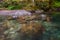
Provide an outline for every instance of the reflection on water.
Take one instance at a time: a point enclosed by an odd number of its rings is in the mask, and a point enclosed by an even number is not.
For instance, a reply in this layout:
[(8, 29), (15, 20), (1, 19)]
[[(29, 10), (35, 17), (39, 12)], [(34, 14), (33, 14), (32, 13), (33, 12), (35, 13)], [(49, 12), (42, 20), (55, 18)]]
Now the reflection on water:
[[(20, 22), (22, 21), (19, 21), (16, 19), (11, 18), (13, 19), (9, 19), (5, 16), (0, 16), (0, 40), (60, 40), (60, 26), (59, 28), (60, 25), (58, 23), (54, 22), (50, 22), (39, 20), (32, 20), (21, 23)], [(19, 20), (20, 20), (20, 19), (19, 18)], [(55, 19), (54, 18), (54, 20), (55, 20)]]

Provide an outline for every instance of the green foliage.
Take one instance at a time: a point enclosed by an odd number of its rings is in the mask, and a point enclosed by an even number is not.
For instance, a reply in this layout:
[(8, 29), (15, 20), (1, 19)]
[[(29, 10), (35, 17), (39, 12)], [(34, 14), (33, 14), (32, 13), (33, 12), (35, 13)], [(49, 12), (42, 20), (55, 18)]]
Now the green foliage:
[(60, 7), (60, 2), (56, 1), (55, 1), (53, 5), (55, 7)]
[(14, 10), (14, 6), (9, 6), (8, 9), (12, 10), (13, 8)]
[(53, 7), (60, 7), (60, 0), (54, 0), (53, 3)]
[(7, 8), (10, 10), (18, 9), (22, 9), (24, 5), (18, 5), (12, 6), (14, 5), (9, 5)]
[(60, 0), (54, 0), (59, 2), (60, 2)]
[(38, 9), (42, 9), (45, 10), (49, 8), (49, 3), (47, 2), (35, 2), (36, 5)]
[(26, 3), (21, 2), (19, 3), (15, 1), (10, 1), (8, 2), (2, 2), (0, 3), (0, 7), (8, 8), (9, 10), (20, 9), (21, 9), (26, 6)]

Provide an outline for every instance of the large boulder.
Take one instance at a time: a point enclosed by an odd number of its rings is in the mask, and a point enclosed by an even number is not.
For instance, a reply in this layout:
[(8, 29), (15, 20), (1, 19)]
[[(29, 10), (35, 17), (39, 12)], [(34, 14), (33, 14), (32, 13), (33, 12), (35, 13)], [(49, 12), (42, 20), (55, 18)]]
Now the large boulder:
[(25, 10), (0, 10), (0, 15), (7, 15), (18, 16), (29, 15), (31, 15), (31, 13)]

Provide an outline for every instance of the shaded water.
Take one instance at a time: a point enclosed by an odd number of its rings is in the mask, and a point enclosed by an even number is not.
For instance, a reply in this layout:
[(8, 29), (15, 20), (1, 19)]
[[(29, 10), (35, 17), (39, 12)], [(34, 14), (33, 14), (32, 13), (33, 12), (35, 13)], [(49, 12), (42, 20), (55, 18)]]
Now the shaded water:
[[(60, 19), (58, 17), (60, 16), (53, 16), (53, 21), (51, 22), (42, 21), (42, 20), (35, 20), (35, 21), (32, 21), (32, 23), (30, 24), (30, 21), (27, 21), (27, 23), (23, 23), (23, 24), (19, 23), (15, 18), (14, 20), (7, 20), (7, 17), (3, 16), (0, 17), (0, 26), (1, 28), (0, 29), (1, 29), (0, 34), (2, 33), (2, 35), (0, 35), (1, 37), (0, 37), (1, 40), (60, 40), (60, 25), (59, 24), (60, 24)], [(25, 25), (25, 24), (29, 24), (25, 27), (27, 31), (24, 30), (22, 30), (25, 31), (25, 32), (22, 32), (21, 29), (22, 28), (23, 24)], [(44, 31), (42, 32), (42, 30), (40, 30), (40, 25), (42, 25), (44, 29), (43, 29)], [(30, 27), (33, 26), (33, 28), (31, 28), (32, 30), (30, 31), (30, 28), (29, 29), (27, 27)], [(38, 30), (38, 32), (36, 34), (35, 31), (37, 31)], [(35, 24), (35, 26), (33, 26)], [(37, 27), (35, 28), (35, 26)], [(36, 29), (34, 30), (34, 28)], [(25, 32), (27, 32), (27, 34)], [(39, 28), (37, 29), (37, 28)], [(39, 27), (38, 26), (39, 26)], [(23, 27), (24, 28), (24, 27)], [(39, 30), (38, 29), (39, 29)], [(34, 31), (33, 31), (34, 30)]]

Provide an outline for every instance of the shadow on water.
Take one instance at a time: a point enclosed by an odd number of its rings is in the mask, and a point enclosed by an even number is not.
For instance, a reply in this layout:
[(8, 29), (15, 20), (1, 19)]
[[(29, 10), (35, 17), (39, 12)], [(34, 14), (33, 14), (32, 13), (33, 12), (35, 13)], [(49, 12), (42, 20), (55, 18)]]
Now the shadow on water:
[[(19, 30), (20, 27), (22, 26), (16, 20), (9, 20), (7, 21), (9, 24), (10, 26), (11, 27), (10, 29), (5, 30), (8, 34), (7, 34), (7, 37), (10, 37), (13, 36), (10, 40), (60, 40), (60, 14), (59, 13), (57, 13), (51, 16), (53, 17), (52, 22), (49, 23), (48, 22), (43, 22), (39, 20), (39, 21), (37, 21), (38, 22), (38, 24), (36, 23), (36, 25), (35, 26), (33, 26), (34, 23), (33, 24), (31, 24), (33, 27), (36, 27), (35, 29), (36, 32), (38, 30), (38, 32), (36, 34), (33, 34), (35, 32), (31, 31), (31, 34), (28, 35), (23, 32), (23, 33), (20, 33), (20, 31), (16, 31)], [(42, 30), (38, 30), (38, 29), (40, 29), (40, 27), (38, 27), (38, 26), (41, 26), (39, 24), (41, 22), (41, 24), (42, 24), (45, 30), (43, 33)], [(0, 19), (0, 22), (4, 22), (5, 17), (2, 18), (2, 19)], [(57, 26), (54, 26), (54, 25), (57, 25)], [(14, 28), (11, 30), (11, 28)], [(26, 30), (28, 31), (26, 27)], [(8, 40), (7, 38), (6, 40)], [(13, 26), (15, 26), (13, 27)], [(24, 30), (24, 31), (26, 31)], [(30, 25), (30, 24), (29, 25)], [(37, 26), (37, 27), (36, 26)], [(34, 28), (33, 28), (34, 29)], [(38, 29), (37, 29), (38, 28)]]

